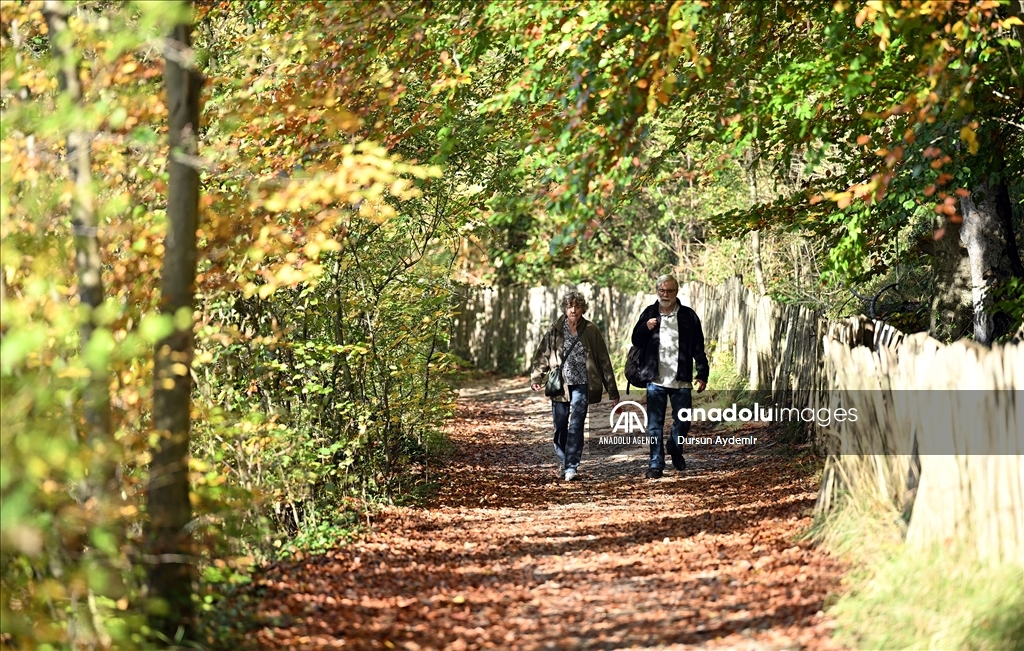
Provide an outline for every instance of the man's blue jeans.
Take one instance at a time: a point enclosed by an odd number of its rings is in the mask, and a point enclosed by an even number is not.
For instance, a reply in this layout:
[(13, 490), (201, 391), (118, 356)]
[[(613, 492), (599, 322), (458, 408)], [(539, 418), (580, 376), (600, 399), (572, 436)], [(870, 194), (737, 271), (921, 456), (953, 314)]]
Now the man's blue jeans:
[(554, 446), (556, 455), (565, 469), (577, 469), (582, 456), (584, 441), (584, 427), (588, 409), (588, 384), (583, 384), (569, 385), (570, 402), (552, 401), (552, 411), (554, 426)]
[[(672, 413), (677, 414), (680, 409), (692, 407), (691, 388), (668, 388), (652, 383), (647, 384), (647, 397), (648, 435), (651, 439), (650, 450), (650, 468), (665, 470), (665, 444), (663, 440), (663, 433), (667, 402), (671, 399)], [(682, 454), (682, 448), (677, 445), (678, 438), (686, 435), (689, 431), (691, 422), (676, 420), (673, 425), (671, 434), (667, 443), (669, 455)]]

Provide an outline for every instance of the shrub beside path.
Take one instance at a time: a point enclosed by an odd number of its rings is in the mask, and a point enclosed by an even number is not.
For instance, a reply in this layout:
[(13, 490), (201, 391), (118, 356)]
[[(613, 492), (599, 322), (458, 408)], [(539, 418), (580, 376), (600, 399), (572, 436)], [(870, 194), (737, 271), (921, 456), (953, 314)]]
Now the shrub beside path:
[[(427, 506), (389, 508), (376, 518), (371, 535), (327, 554), (269, 566), (256, 580), (257, 624), (246, 636), (259, 648), (452, 649), (681, 649), (694, 648), (763, 649), (834, 649), (831, 621), (821, 612), (828, 596), (838, 590), (842, 568), (839, 563), (797, 536), (809, 526), (817, 488), (813, 459), (779, 443), (777, 433), (767, 428), (756, 429), (757, 447), (689, 454), (685, 473), (667, 470), (662, 480), (644, 480), (645, 457), (584, 457), (579, 482), (558, 482), (551, 450), (549, 401), (526, 388), (526, 378), (492, 379), (463, 388), (451, 434), (456, 449), (437, 495)], [(592, 408), (593, 416), (608, 418), (609, 403)]]

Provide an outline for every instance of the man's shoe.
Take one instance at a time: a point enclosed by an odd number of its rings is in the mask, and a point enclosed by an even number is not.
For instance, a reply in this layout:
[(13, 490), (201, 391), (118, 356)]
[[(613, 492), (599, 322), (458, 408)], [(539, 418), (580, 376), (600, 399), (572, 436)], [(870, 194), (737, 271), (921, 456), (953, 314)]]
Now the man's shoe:
[(671, 459), (672, 463), (674, 469), (678, 471), (684, 471), (686, 467), (685, 460), (682, 454), (677, 452), (677, 453), (671, 455)]
[(568, 482), (569, 481), (573, 481), (577, 479), (577, 473), (576, 469), (570, 468), (565, 470), (564, 475), (564, 480)]
[(561, 480), (565, 479), (566, 471), (565, 466), (560, 463), (558, 466), (557, 475), (559, 480)]
[(649, 468), (645, 474), (646, 479), (660, 479), (663, 475), (663, 471), (659, 469), (655, 468)]

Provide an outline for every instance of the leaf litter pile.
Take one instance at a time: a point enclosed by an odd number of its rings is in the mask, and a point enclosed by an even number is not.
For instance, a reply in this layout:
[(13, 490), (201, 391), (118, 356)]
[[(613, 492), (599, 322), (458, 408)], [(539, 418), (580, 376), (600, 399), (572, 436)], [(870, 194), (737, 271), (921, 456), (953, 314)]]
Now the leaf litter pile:
[[(450, 434), (456, 447), (438, 493), (427, 506), (390, 508), (377, 517), (369, 536), (328, 553), (268, 566), (253, 584), (257, 625), (246, 636), (258, 648), (453, 649), (683, 649), (692, 647), (738, 649), (833, 649), (832, 624), (822, 612), (826, 598), (838, 590), (843, 566), (798, 536), (809, 526), (817, 488), (808, 460), (789, 455), (772, 428), (752, 426), (735, 434), (758, 435), (757, 446), (707, 448), (688, 454), (686, 471), (667, 470), (661, 480), (646, 480), (647, 454), (607, 457), (585, 454), (577, 482), (558, 481), (551, 444), (550, 402), (525, 388), (527, 379), (495, 379), (464, 389)], [(591, 406), (591, 418), (608, 418), (610, 403)], [(693, 434), (710, 434), (707, 424), (694, 424)]]

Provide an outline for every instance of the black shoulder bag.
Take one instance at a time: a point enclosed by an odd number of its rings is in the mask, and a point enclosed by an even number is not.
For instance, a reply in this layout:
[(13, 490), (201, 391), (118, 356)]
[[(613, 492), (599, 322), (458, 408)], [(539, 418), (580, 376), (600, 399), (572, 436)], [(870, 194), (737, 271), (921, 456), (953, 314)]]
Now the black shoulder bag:
[(627, 383), (626, 393), (629, 394), (629, 388), (631, 385), (638, 388), (647, 386), (643, 366), (647, 345), (642, 347), (631, 346), (628, 352), (624, 369), (624, 373)]
[[(624, 368), (624, 375), (627, 382), (626, 392), (628, 396), (630, 386), (641, 388), (645, 388), (648, 382), (654, 379), (653, 377), (648, 377), (649, 373), (644, 368), (644, 364), (647, 349), (650, 344), (649, 340), (641, 347), (631, 346), (628, 352)], [(660, 313), (658, 318), (660, 327)]]

